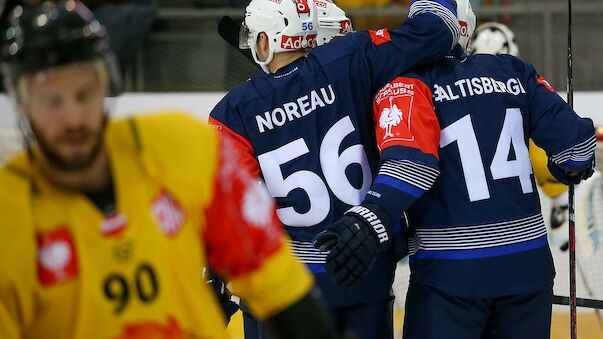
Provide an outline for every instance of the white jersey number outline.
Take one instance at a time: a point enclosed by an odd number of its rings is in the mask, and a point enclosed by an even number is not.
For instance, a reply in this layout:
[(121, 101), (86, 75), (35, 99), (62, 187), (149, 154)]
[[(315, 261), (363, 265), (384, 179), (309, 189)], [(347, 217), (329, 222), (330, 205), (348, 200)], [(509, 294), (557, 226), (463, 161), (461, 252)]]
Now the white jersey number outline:
[[(534, 190), (531, 176), (533, 172), (530, 161), (528, 148), (524, 136), (523, 122), (520, 108), (508, 108), (506, 112), (502, 130), (499, 137), (494, 157), (490, 166), (490, 171), (494, 180), (514, 177), (518, 177), (524, 194), (532, 193)], [(489, 199), (490, 194), (482, 158), (477, 139), (470, 115), (467, 115), (441, 130), (440, 148), (443, 148), (457, 141), (457, 143), (467, 190), (471, 202)], [(507, 160), (512, 146), (515, 153), (515, 160)]]
[[(320, 145), (319, 156), (321, 167), (326, 183), (317, 174), (307, 170), (296, 171), (285, 178), (282, 173), (281, 166), (310, 152), (304, 139), (300, 138), (271, 151), (265, 153), (258, 156), (258, 161), (269, 193), (276, 198), (286, 197), (293, 189), (302, 189), (308, 197), (310, 205), (309, 211), (300, 214), (292, 207), (277, 208), (277, 216), (286, 226), (301, 227), (313, 226), (323, 221), (328, 215), (331, 209), (328, 187), (340, 201), (352, 206), (361, 203), (371, 184), (372, 176), (363, 144), (356, 144), (348, 147), (339, 154), (339, 150), (345, 137), (355, 131), (350, 117), (346, 116), (333, 125), (327, 132)], [(361, 165), (362, 172), (362, 188), (356, 189), (349, 181), (345, 172), (348, 166), (353, 164)]]

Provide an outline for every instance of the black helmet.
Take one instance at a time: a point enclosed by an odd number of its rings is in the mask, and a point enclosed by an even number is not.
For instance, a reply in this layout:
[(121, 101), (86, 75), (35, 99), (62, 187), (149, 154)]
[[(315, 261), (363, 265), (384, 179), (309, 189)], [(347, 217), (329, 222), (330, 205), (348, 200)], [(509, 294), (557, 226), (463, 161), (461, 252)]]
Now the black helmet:
[(0, 38), (2, 44), (0, 52), (2, 72), (9, 88), (14, 88), (19, 77), (25, 74), (43, 70), (52, 67), (89, 60), (100, 59), (106, 62), (110, 80), (111, 94), (117, 94), (119, 86), (119, 77), (113, 54), (109, 50), (109, 39), (105, 28), (94, 17), (91, 11), (79, 1), (70, 0), (57, 3), (47, 1), (36, 7), (18, 6), (11, 12), (6, 29), (2, 31)]

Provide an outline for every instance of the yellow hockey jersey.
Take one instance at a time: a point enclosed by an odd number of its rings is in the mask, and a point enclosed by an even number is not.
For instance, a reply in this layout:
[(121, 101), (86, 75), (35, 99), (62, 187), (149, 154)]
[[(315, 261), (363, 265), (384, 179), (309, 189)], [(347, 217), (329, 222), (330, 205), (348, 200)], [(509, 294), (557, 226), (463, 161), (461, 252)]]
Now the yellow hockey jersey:
[(271, 201), (252, 177), (237, 167), (237, 155), (209, 127), (184, 114), (159, 114), (112, 121), (107, 127), (105, 138), (115, 190), (117, 212), (106, 216), (80, 192), (64, 190), (49, 183), (26, 154), (20, 154), (0, 170), (0, 339), (25, 338), (226, 338), (225, 322), (212, 290), (203, 282), (201, 270), (207, 264), (232, 282), (233, 292), (242, 297), (260, 319), (273, 315), (307, 294), (312, 284), (311, 275), (289, 253)]

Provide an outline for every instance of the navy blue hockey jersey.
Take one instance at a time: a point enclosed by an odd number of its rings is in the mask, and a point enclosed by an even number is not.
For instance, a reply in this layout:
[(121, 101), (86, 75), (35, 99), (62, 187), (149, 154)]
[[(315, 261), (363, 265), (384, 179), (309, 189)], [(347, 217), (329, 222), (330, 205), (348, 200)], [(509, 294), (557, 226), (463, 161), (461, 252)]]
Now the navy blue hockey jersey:
[(476, 55), (464, 58), (457, 48), (456, 56), (398, 77), (382, 88), (374, 98), (374, 121), (380, 126), (376, 138), (382, 152), (382, 166), (366, 199), (396, 201), (406, 209), (412, 236), (409, 245), (411, 272), (411, 281), (430, 285), (462, 297), (485, 298), (533, 291), (553, 284), (554, 270), (528, 151), (529, 138), (545, 150), (553, 163), (567, 171), (582, 170), (593, 165), (595, 143), (594, 130), (592, 120), (578, 117), (531, 65), (511, 56)]
[(293, 251), (312, 271), (328, 305), (332, 307), (388, 298), (393, 278), (395, 263), (390, 251), (382, 253), (366, 278), (351, 289), (333, 285), (324, 265), (327, 253), (318, 251), (311, 244), (313, 237), (338, 219), (351, 207), (360, 203), (370, 186), (378, 165), (379, 154), (374, 144), (375, 131), (372, 122), (371, 104), (374, 93), (397, 75), (417, 65), (435, 61), (445, 56), (458, 38), (459, 31), (456, 16), (442, 3), (421, 0), (412, 5), (409, 17), (404, 24), (396, 28), (352, 33), (312, 50), (307, 57), (295, 61), (273, 74), (258, 74), (230, 92), (210, 113), (210, 123), (232, 136), (241, 151), (247, 155), (241, 166), (248, 166), (261, 175), (270, 193), (276, 200), (278, 207), (277, 213), (291, 238)]

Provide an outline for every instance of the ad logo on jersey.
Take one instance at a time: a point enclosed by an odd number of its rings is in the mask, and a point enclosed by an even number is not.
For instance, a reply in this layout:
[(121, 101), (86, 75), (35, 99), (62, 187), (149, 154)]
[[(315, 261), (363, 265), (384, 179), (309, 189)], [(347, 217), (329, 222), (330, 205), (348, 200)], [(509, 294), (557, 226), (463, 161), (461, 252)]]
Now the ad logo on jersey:
[(155, 200), (151, 203), (151, 213), (157, 223), (164, 234), (171, 237), (176, 235), (180, 230), (184, 224), (185, 216), (184, 212), (177, 201), (170, 196), (166, 191), (162, 191)]
[(372, 42), (377, 46), (382, 45), (380, 44), (386, 43), (391, 41), (390, 33), (389, 33), (388, 29), (382, 29), (378, 30), (369, 30), (369, 32)]
[[(407, 83), (400, 79), (395, 79), (379, 91), (375, 97), (375, 101), (376, 107), (375, 112), (379, 112), (379, 126), (382, 130), (379, 135), (383, 134), (382, 141), (388, 140), (411, 141), (414, 139), (411, 133), (411, 121), (412, 105), (415, 93), (414, 84)], [(405, 121), (405, 126), (395, 128)]]
[(266, 227), (271, 225), (272, 215), (272, 200), (265, 188), (258, 184), (252, 184), (247, 187), (245, 193), (244, 191), (242, 206), (243, 204), (242, 214), (246, 221), (251, 225), (260, 228)]
[(555, 92), (555, 90), (546, 79), (542, 76), (537, 76), (536, 78), (537, 82), (543, 85), (549, 90), (552, 92)]
[(78, 268), (75, 247), (73, 238), (67, 227), (64, 226), (45, 233), (41, 233), (37, 235), (38, 254), (38, 260), (37, 271), (39, 280), (42, 285), (47, 287), (57, 283), (65, 282), (78, 276)]
[(111, 236), (119, 234), (126, 228), (127, 224), (127, 218), (123, 213), (115, 212), (105, 216), (105, 217), (101, 222), (100, 227), (101, 233), (105, 236)]
[(390, 107), (392, 108), (385, 107), (381, 113), (379, 121), (379, 126), (383, 129), (385, 129), (385, 134), (383, 138), (384, 140), (389, 137), (394, 137), (394, 135), (391, 131), (392, 127), (399, 125), (402, 120), (402, 111), (400, 111), (395, 103)]
[(316, 40), (317, 34), (311, 34), (306, 36), (291, 36), (283, 35), (281, 42), (281, 48), (286, 49), (293, 50), (312, 47), (310, 48), (316, 47)]

